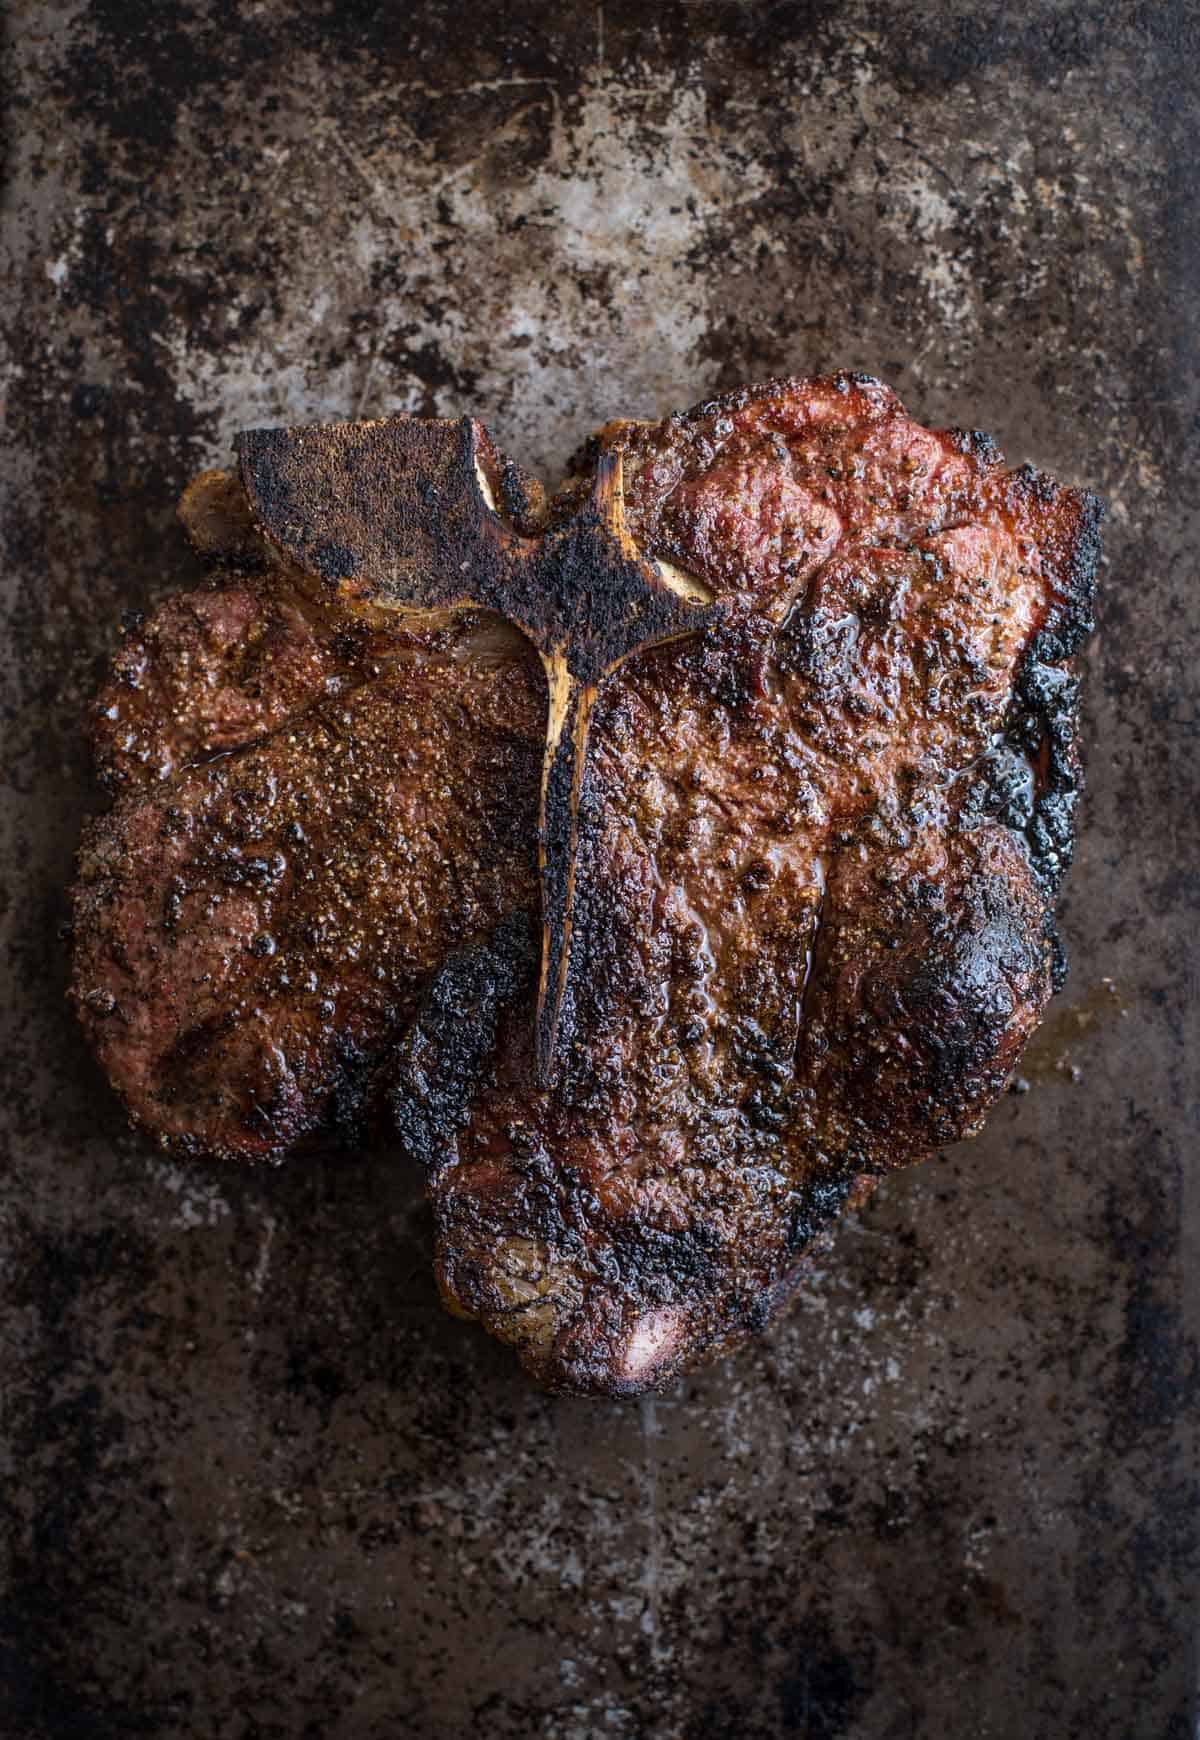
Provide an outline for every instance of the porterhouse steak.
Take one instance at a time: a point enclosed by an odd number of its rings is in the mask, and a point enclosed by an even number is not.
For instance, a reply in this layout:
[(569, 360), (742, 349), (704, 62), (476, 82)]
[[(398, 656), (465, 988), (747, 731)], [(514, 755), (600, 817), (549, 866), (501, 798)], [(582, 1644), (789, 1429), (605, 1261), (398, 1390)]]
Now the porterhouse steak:
[(1061, 972), (1052, 901), (1070, 853), (1078, 768), (1073, 656), (1091, 624), (1099, 503), (1026, 467), (1011, 471), (985, 436), (924, 429), (872, 378), (771, 381), (654, 424), (612, 422), (590, 439), (552, 500), (468, 418), (253, 431), (239, 439), (239, 472), (197, 478), (180, 509), (212, 578), (131, 625), (93, 710), (98, 769), (116, 801), (85, 830), (76, 889), (72, 994), (93, 1047), (137, 1124), (183, 1153), (271, 1161), (323, 1140), (362, 1143), (389, 1129), (424, 1169), (437, 1223), (436, 1273), (447, 1304), (512, 1344), (535, 1377), (563, 1391), (635, 1393), (716, 1354), (771, 1318), (815, 1233), (882, 1174), (976, 1128), (1017, 1061)]

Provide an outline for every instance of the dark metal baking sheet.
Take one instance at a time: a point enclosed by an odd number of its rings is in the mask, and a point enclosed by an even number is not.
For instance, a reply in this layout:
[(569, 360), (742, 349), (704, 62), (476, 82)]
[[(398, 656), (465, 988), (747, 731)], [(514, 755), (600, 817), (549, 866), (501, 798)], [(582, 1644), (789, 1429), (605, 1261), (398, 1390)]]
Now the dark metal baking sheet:
[[(547, 1740), (1005, 1736), (1178, 1739), (1193, 1732), (1195, 1531), (1195, 993), (1196, 931), (1197, 21), (1189, 5), (904, 3), (499, 5), (33, 0), (10, 19), (6, 207), (6, 527), (2, 887), (5, 954), (2, 1214), (4, 1582), (0, 1627), (0, 1734), (36, 1737), (548, 1736)], [(1074, 971), (1025, 1072), (981, 1139), (889, 1184), (812, 1265), (792, 1317), (746, 1353), (641, 1405), (551, 1401), (529, 1388), (505, 1353), (437, 1308), (418, 1191), (400, 1156), (338, 1157), (254, 1175), (170, 1163), (127, 1134), (63, 1007), (62, 891), (90, 789), (80, 714), (118, 621), (191, 573), (172, 511), (179, 487), (246, 423), (387, 411), (480, 412), (512, 450), (553, 475), (581, 435), (609, 414), (653, 414), (749, 378), (839, 364), (881, 373), (925, 419), (983, 424), (1010, 454), (1098, 487), (1110, 503), (1101, 629), (1088, 656), (1089, 790), (1064, 920)]]

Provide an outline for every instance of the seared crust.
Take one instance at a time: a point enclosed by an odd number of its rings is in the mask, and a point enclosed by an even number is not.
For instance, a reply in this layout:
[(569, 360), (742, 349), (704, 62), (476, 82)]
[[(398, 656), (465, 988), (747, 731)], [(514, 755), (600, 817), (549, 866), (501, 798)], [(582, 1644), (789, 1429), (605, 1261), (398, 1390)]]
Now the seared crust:
[(92, 708), (92, 736), (97, 772), (103, 784), (113, 792), (166, 779), (204, 757), (270, 734), (336, 684), (347, 661), (334, 658), (331, 647), (315, 634), (294, 602), (228, 573), (225, 585), (172, 596), (146, 620), (134, 615), (126, 620), (123, 643)]
[[(592, 709), (590, 761), (579, 800), (579, 885), (569, 1049), (554, 1093), (534, 1089), (537, 781), (546, 702), (533, 652), (501, 634), (483, 654), (462, 624), (389, 640), (306, 604), (285, 567), (168, 602), (132, 639), (97, 710), (100, 765), (128, 795), (90, 831), (80, 863), (74, 996), (97, 1051), (139, 1121), (173, 1144), (236, 1156), (270, 1155), (370, 1116), (382, 1086), (407, 1150), (426, 1168), (438, 1226), (437, 1275), (448, 1303), (511, 1343), (539, 1380), (558, 1389), (632, 1394), (737, 1342), (786, 1299), (805, 1245), (877, 1176), (977, 1127), (1040, 1016), (1058, 969), (1051, 899), (1068, 857), (1079, 771), (1072, 657), (1090, 624), (1098, 504), (1026, 468), (1011, 473), (985, 437), (920, 429), (877, 381), (841, 376), (767, 383), (653, 425), (606, 425), (544, 523), (564, 525), (586, 495), (599, 453), (621, 452), (627, 525), (641, 550), (696, 574), (720, 601), (719, 623), (694, 644), (642, 654), (607, 677)], [(535, 491), (510, 479), (514, 508), (543, 523)]]
[[(1090, 622), (1097, 504), (1026, 469), (1012, 474), (985, 439), (919, 429), (878, 383), (838, 379), (742, 392), (658, 426), (612, 425), (594, 445), (623, 447), (628, 522), (650, 551), (686, 566), (734, 604), (728, 627), (696, 647), (646, 660), (610, 681), (593, 725), (598, 749), (585, 802), (595, 898), (575, 920), (586, 951), (585, 1000), (564, 1092), (531, 1094), (523, 997), (500, 1009), (493, 1082), (464, 1096), (461, 1124), (425, 1150), (440, 1230), (439, 1275), (445, 1296), (509, 1342), (543, 1383), (570, 1390), (636, 1392), (729, 1345), (786, 1297), (798, 1252), (871, 1178), (977, 1128), (1045, 1007), (1056, 965), (1050, 890), (1064, 863), (1078, 770), (1069, 657)], [(401, 1068), (396, 1103), (412, 1099)]]
[(130, 793), (87, 829), (80, 854), (72, 992), (95, 1048), (135, 1119), (168, 1147), (229, 1157), (277, 1159), (318, 1132), (360, 1140), (378, 1096), (372, 1077), (380, 1055), (410, 1020), (422, 986), (449, 950), (489, 934), (510, 909), (514, 891), (532, 899), (541, 716), (540, 674), (518, 641), (494, 624), (474, 624), (440, 650), (393, 651), (344, 692), (326, 696), (280, 733)]

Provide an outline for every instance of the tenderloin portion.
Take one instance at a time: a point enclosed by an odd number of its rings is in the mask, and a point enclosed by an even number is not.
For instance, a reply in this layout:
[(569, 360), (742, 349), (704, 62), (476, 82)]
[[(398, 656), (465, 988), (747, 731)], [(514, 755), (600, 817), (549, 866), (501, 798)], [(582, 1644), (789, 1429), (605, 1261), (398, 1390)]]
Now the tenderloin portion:
[(203, 755), (237, 747), (273, 731), (343, 679), (339, 663), (292, 602), (235, 583), (172, 597), (146, 622), (131, 621), (109, 677), (93, 708), (93, 740), (99, 777), (113, 792), (166, 779)]
[[(378, 1096), (374, 1075), (381, 1053), (402, 1031), (430, 974), (450, 950), (487, 937), (518, 899), (534, 899), (536, 814), (543, 706), (539, 671), (504, 626), (479, 622), (422, 650), (392, 648), (386, 661), (347, 663), (328, 645), (310, 655), (326, 672), (317, 701), (262, 742), (132, 787), (111, 812), (89, 825), (80, 854), (73, 992), (96, 1051), (136, 1120), (169, 1146), (228, 1157), (281, 1159), (298, 1141), (339, 1128), (342, 1138), (363, 1136)], [(195, 739), (197, 715), (184, 708), (179, 734), (165, 730), (158, 768)], [(154, 626), (182, 607), (172, 599)]]
[[(356, 614), (349, 580), (321, 586), (256, 536), (222, 483), (213, 513), (191, 512), (221, 564), (217, 588), (175, 597), (132, 632), (95, 709), (98, 758), (119, 802), (89, 829), (80, 858), (73, 995), (99, 1056), (139, 1122), (171, 1145), (224, 1155), (276, 1157), (333, 1129), (367, 1133), (383, 1107), (426, 1176), (438, 1226), (437, 1274), (448, 1304), (511, 1343), (538, 1380), (558, 1389), (633, 1393), (730, 1346), (779, 1308), (811, 1237), (879, 1175), (977, 1127), (1041, 1015), (1058, 969), (1052, 898), (1068, 856), (1078, 772), (1072, 656), (1089, 625), (1099, 508), (1092, 497), (1004, 463), (984, 437), (921, 429), (878, 382), (840, 377), (770, 383), (652, 425), (611, 423), (582, 451), (575, 478), (521, 535), (575, 524), (599, 470), (623, 481), (623, 527), (642, 559), (712, 600), (702, 635), (624, 658), (597, 685), (573, 803), (569, 964), (553, 1086), (538, 1087), (539, 886), (537, 824), (549, 706), (537, 652), (495, 616), (464, 609), (424, 624)], [(487, 446), (494, 490), (508, 465)]]

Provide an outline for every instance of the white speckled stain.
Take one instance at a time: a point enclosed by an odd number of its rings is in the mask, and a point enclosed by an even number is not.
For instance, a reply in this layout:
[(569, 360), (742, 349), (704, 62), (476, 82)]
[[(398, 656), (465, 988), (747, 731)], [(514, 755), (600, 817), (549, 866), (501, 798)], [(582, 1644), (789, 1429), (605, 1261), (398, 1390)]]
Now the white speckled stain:
[[(535, 85), (528, 108), (551, 106), (550, 150), (532, 172), (493, 187), (489, 160), (501, 142), (496, 135), (483, 140), (478, 154), (450, 171), (401, 142), (363, 163), (340, 146), (312, 163), (313, 142), (298, 141), (285, 166), (288, 186), (350, 178), (355, 198), (330, 198), (321, 219), (331, 232), (329, 247), (299, 261), (288, 282), (283, 343), (265, 344), (257, 328), (244, 337), (232, 324), (228, 344), (216, 355), (195, 347), (181, 323), (164, 340), (183, 396), (210, 419), (215, 438), (203, 461), (222, 463), (235, 429), (262, 422), (374, 415), (421, 405), (422, 383), (391, 374), (381, 356), (399, 333), (410, 352), (430, 347), (479, 380), (473, 406), (441, 388), (438, 414), (481, 408), (523, 460), (553, 476), (578, 440), (609, 415), (661, 415), (699, 391), (696, 350), (709, 325), (710, 270), (693, 263), (714, 225), (763, 192), (769, 180), (750, 152), (738, 162), (708, 126), (703, 93), (681, 69), (632, 87), (592, 79), (566, 114), (550, 89)], [(331, 309), (346, 302), (347, 260), (355, 262), (365, 284), (373, 264), (399, 247), (404, 259), (404, 291), (371, 297), (371, 337), (332, 369), (313, 355), (334, 336)], [(446, 298), (445, 236), (428, 224), (429, 210), (439, 196), (450, 213), (455, 264), (470, 288), (460, 301)], [(525, 270), (515, 269), (511, 233), (519, 226)], [(325, 270), (336, 269), (340, 294), (334, 299)], [(510, 126), (527, 125), (520, 109)]]
[[(213, 1723), (248, 1721), (232, 1698), (290, 1696), (285, 1723), (329, 1670), (328, 1614), (343, 1603), (361, 1627), (358, 1661), (399, 1649), (456, 1732), (493, 1643), (507, 1694), (531, 1610), (553, 1616), (529, 1718), (549, 1740), (683, 1740), (708, 1695), (751, 1697), (785, 1670), (777, 1646), (814, 1597), (832, 1599), (842, 1641), (876, 1632), (878, 1695), (854, 1732), (891, 1732), (912, 1689), (892, 1634), (910, 1597), (945, 1596), (941, 1575), (1006, 1579), (1025, 1615), (1078, 1645), (1054, 1664), (1073, 1674), (1094, 1621), (1070, 1501), (1084, 1480), (1133, 1534), (1097, 1428), (1117, 1415), (1110, 1380), (1077, 1332), (1093, 1322), (1103, 1356), (1120, 1342), (1124, 1296), (1100, 1236), (1101, 1186), (1127, 1187), (1101, 1156), (1090, 1185), (1055, 1161), (1049, 1200), (1044, 1148), (1014, 1146), (1003, 1114), (983, 1147), (890, 1185), (808, 1265), (792, 1314), (736, 1359), (644, 1404), (578, 1405), (538, 1398), (464, 1327), (432, 1323), (433, 1301), (399, 1302), (392, 1255), (348, 1262), (329, 1229), (363, 1207), (365, 1187), (344, 1185), (313, 1219), (271, 1181), (216, 1189), (202, 1170), (137, 1155), (136, 1166), (14, 1143), (13, 1202), (53, 1226), (119, 1214), (160, 1244), (153, 1305), (179, 1334), (143, 1342), (150, 1375), (189, 1349), (169, 1421), (118, 1390), (132, 1460), (162, 1469), (175, 1519), (163, 1535), (176, 1586), (231, 1607), (220, 1629), (262, 1639), (279, 1669), (213, 1675)], [(978, 416), (1001, 435), (1059, 447), (1032, 457), (1102, 482), (1114, 526), (1168, 520), (1173, 500), (1139, 382), (1112, 342), (1150, 343), (1159, 167), (1114, 103), (1098, 129), (1064, 127), (1062, 91), (1039, 94), (1009, 58), (982, 85), (914, 99), (871, 65), (872, 39), (838, 23), (838, 67), (782, 49), (767, 88), (736, 86), (710, 108), (688, 63), (595, 73), (571, 96), (536, 79), (478, 81), (451, 91), (346, 74), (329, 115), (325, 70), (297, 53), (271, 143), (249, 85), (228, 95), (237, 166), (213, 160), (205, 101), (181, 106), (162, 283), (202, 287), (235, 203), (280, 269), (229, 277), (200, 334), (178, 317), (155, 344), (167, 377), (129, 386), (117, 450), (121, 476), (227, 461), (231, 433), (246, 424), (421, 409), (479, 409), (514, 453), (551, 476), (586, 429), (613, 412), (654, 413), (710, 392), (719, 367), (877, 367), (931, 416)], [(124, 380), (121, 335), (86, 304), (86, 220), (107, 224), (105, 194), (87, 196), (57, 144), (21, 222), (21, 251), (52, 308), (41, 359), (27, 344), (11, 371), (22, 394)], [(74, 615), (56, 608), (42, 627), (69, 739), (130, 581), (120, 574)], [(986, 1702), (1022, 1649), (1007, 1631), (982, 1667), (937, 1610), (922, 1634), (928, 1696), (962, 1723), (966, 1685), (995, 1725), (1015, 1706)], [(436, 154), (404, 92), (450, 98), (510, 92), (498, 125)], [(311, 1338), (357, 1376), (324, 1417), (313, 1394), (283, 1385), (292, 1340)], [(1108, 903), (1117, 833), (1093, 820), (1074, 885), (1081, 927)], [(1129, 628), (1129, 692), (1171, 693), (1174, 648)], [(162, 212), (117, 174), (109, 245)], [(130, 1487), (125, 1521), (91, 1552), (92, 1575), (110, 1577), (109, 1536), (129, 1548), (143, 1524)], [(159, 446), (171, 398), (205, 422), (178, 454)], [(898, 1237), (915, 1227), (929, 1279), (896, 1280)], [(874, 1504), (892, 1499), (907, 1537), (871, 1545)], [(111, 1330), (104, 1311), (78, 1330), (82, 1373)], [(458, 1383), (450, 1435), (423, 1387)], [(826, 1522), (835, 1483), (855, 1489), (850, 1527)], [(66, 832), (38, 862), (43, 883), (65, 874)], [(727, 1661), (713, 1643), (714, 1588), (733, 1636)], [(1151, 1434), (1133, 1471), (1154, 1485), (1159, 1444)], [(1168, 875), (1170, 859), (1147, 848), (1142, 887)], [(761, 1620), (765, 1657), (735, 1630), (749, 1612)], [(354, 1338), (370, 1334), (399, 1348), (360, 1360)], [(1100, 751), (1092, 805), (1103, 805), (1110, 749)], [(797, 196), (775, 184), (782, 145)], [(64, 347), (77, 334), (85, 347), (73, 376)], [(151, 1641), (180, 1639), (147, 1611)], [(61, 1028), (46, 1026), (43, 1054), (58, 1057)], [(1133, 765), (1143, 737), (1112, 738)], [(1138, 937), (1111, 946), (1136, 961)], [(74, 543), (56, 573), (75, 573)]]
[(271, 1253), (277, 1229), (277, 1221), (270, 1213), (264, 1212), (261, 1219), (261, 1240), (259, 1250), (250, 1280), (252, 1290), (256, 1296), (261, 1297), (269, 1270)]
[(187, 1230), (213, 1227), (230, 1215), (232, 1209), (213, 1184), (209, 1182), (200, 1170), (177, 1166), (172, 1162), (157, 1160), (150, 1163), (154, 1175), (165, 1189), (178, 1200), (178, 1208), (173, 1217), (173, 1224)]

